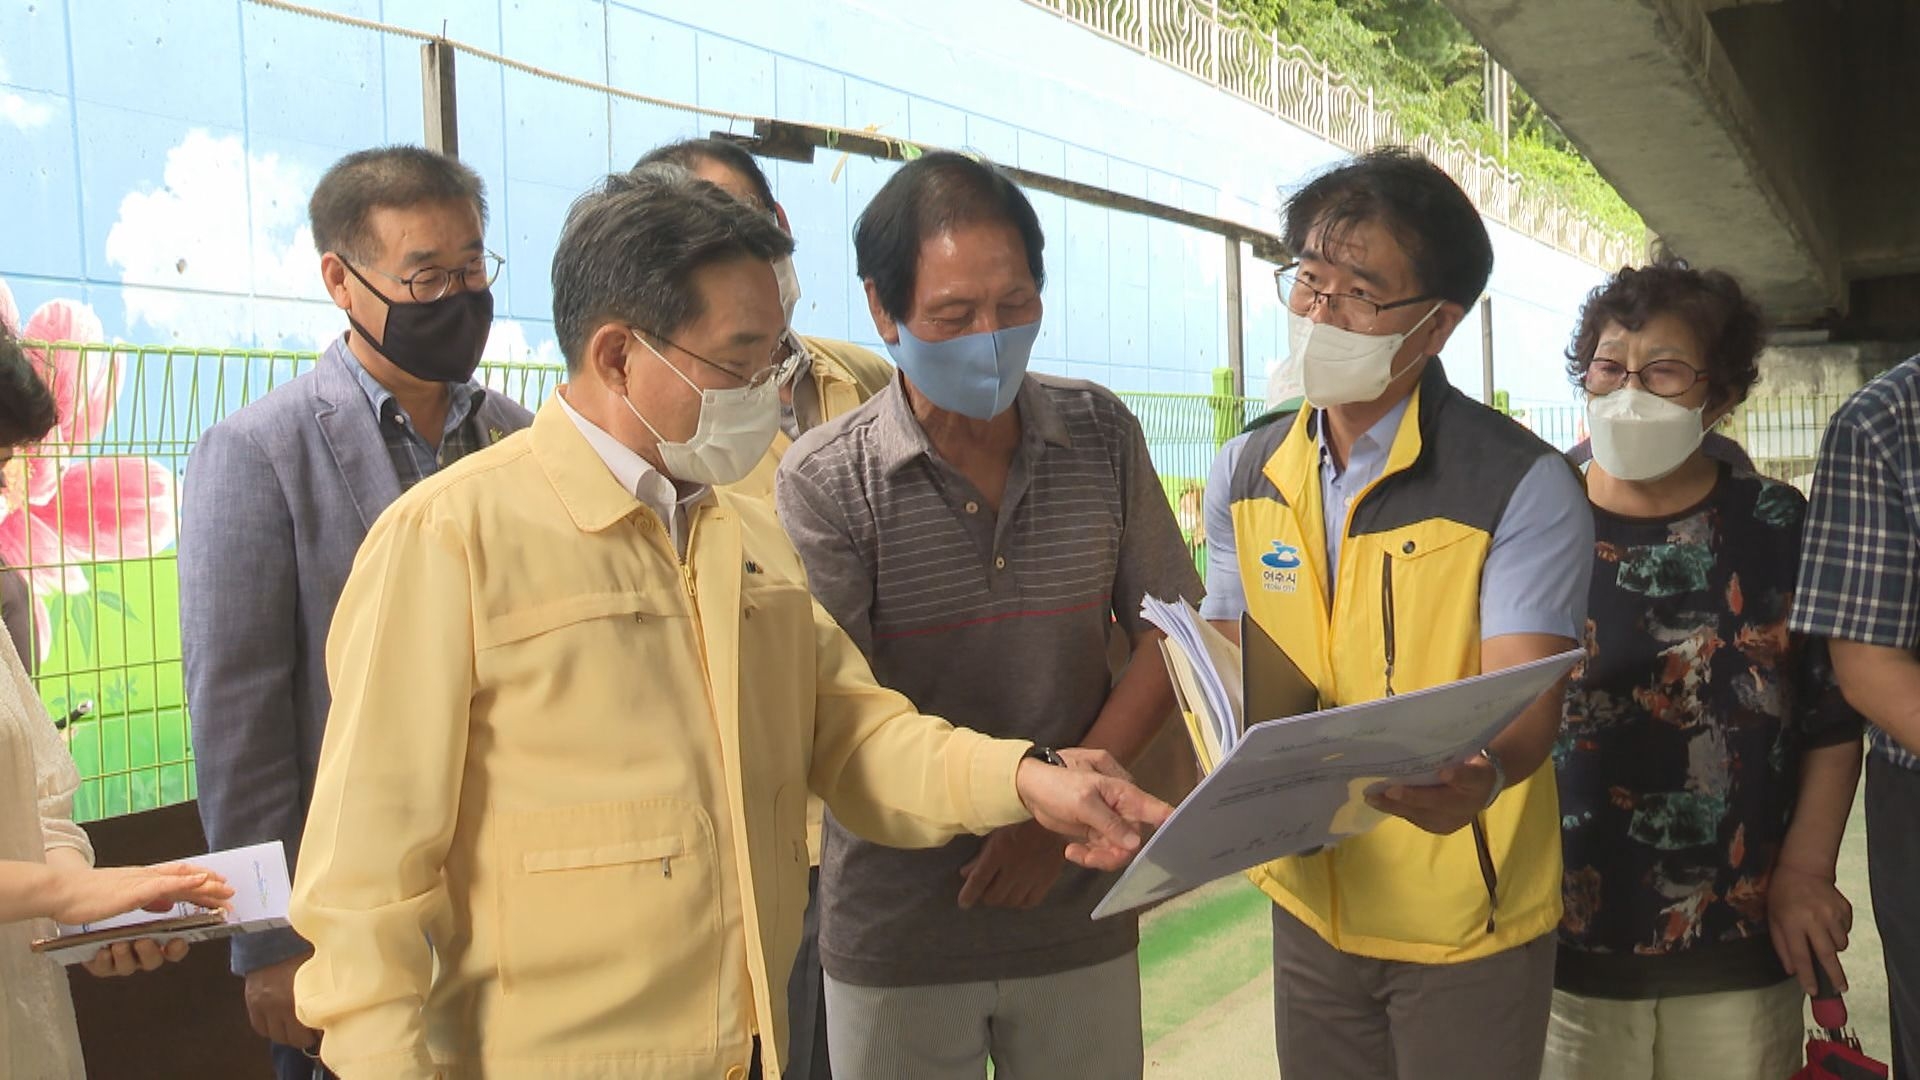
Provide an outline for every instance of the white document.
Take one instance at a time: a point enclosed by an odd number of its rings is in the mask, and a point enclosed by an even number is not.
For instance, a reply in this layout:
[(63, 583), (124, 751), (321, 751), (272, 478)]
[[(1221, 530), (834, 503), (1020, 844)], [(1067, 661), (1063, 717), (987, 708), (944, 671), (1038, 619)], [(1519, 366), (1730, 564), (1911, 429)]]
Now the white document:
[(1146, 621), (1167, 635), (1166, 658), (1183, 711), (1191, 713), (1197, 726), (1189, 731), (1202, 751), (1203, 764), (1209, 765), (1225, 756), (1246, 726), (1241, 679), (1223, 677), (1221, 673), (1240, 671), (1240, 649), (1205, 621), (1185, 601), (1171, 603), (1144, 596), (1141, 614)]
[[(1372, 827), (1384, 817), (1365, 803), (1366, 794), (1393, 783), (1432, 784), (1442, 768), (1473, 756), (1585, 654), (1578, 649), (1534, 662), (1449, 684), (1366, 703), (1269, 720), (1249, 727), (1151, 838), (1092, 914), (1097, 918), (1136, 908), (1283, 856), (1334, 843)], [(1197, 668), (1208, 666), (1189, 654), (1180, 658)]]
[[(178, 939), (195, 942), (289, 926), (290, 881), (283, 846), (279, 840), (262, 844), (187, 857), (179, 861), (220, 874), (235, 889), (231, 911), (225, 912), (223, 921), (209, 925), (193, 925), (184, 929), (171, 928), (183, 922), (202, 923), (213, 910), (182, 902), (163, 912), (136, 911), (85, 924), (59, 926), (59, 937), (38, 949), (63, 964), (71, 965), (90, 959), (104, 943), (145, 938), (163, 941)], [(60, 940), (75, 936), (73, 945), (61, 946)]]

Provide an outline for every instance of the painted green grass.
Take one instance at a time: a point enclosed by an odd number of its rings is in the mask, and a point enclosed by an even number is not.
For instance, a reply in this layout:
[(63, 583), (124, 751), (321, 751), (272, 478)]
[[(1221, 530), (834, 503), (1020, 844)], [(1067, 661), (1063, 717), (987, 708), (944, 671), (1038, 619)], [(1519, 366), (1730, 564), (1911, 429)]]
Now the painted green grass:
[(1236, 875), (1166, 903), (1143, 919), (1139, 952), (1142, 982), (1143, 1040), (1148, 1047), (1220, 1003), (1271, 968), (1270, 901), (1244, 878)]
[(74, 816), (84, 822), (190, 800), (196, 794), (180, 661), (177, 569), (171, 555), (153, 559), (89, 564), (82, 569), (89, 581), (88, 592), (48, 598), (49, 617), (54, 633), (52, 649), (36, 674), (36, 684), (51, 716), (64, 717), (83, 703), (91, 703), (91, 713), (68, 728), (70, 747), (82, 778)]

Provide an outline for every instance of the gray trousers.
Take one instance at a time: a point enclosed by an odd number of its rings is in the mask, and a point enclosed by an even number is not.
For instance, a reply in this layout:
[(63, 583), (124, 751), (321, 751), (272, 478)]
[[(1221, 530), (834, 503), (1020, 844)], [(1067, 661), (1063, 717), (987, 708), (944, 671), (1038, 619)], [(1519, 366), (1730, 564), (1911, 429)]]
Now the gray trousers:
[(802, 939), (793, 964), (787, 989), (789, 1036), (782, 1080), (831, 1080), (832, 1074), (828, 1051), (828, 1034), (824, 996), (824, 979), (818, 947), (819, 924), (817, 898), (819, 870), (816, 866), (809, 873), (809, 900), (804, 919)]
[(1273, 910), (1276, 1048), (1282, 1077), (1322, 1080), (1472, 1080), (1540, 1077), (1552, 1000), (1556, 942), (1553, 933), (1486, 959), (1455, 964), (1425, 964), (1367, 959), (1340, 952), (1277, 905)]
[(996, 1080), (1122, 1080), (1143, 1074), (1139, 968), (1135, 952), (1114, 960), (1047, 976), (977, 982), (904, 987), (864, 987), (827, 979), (827, 1001), (835, 1068), (843, 1080), (984, 1080), (990, 1058)]

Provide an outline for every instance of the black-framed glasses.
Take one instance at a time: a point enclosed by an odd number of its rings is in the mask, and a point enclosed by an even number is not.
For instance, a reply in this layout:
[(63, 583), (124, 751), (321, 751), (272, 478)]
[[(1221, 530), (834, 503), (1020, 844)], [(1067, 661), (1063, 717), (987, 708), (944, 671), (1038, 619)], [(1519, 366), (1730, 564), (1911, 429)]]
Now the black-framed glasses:
[(404, 277), (394, 275), (370, 266), (363, 268), (406, 287), (411, 298), (418, 303), (430, 303), (446, 297), (457, 281), (463, 290), (473, 292), (489, 288), (497, 278), (504, 264), (504, 259), (491, 251), (484, 251), (461, 266), (453, 268), (431, 266), (423, 267)]
[(803, 359), (802, 353), (794, 348), (784, 333), (776, 341), (769, 354), (767, 364), (749, 376), (743, 376), (732, 369), (689, 349), (658, 333), (636, 326), (636, 332), (686, 354), (748, 388), (759, 388), (771, 381), (779, 385), (787, 383), (799, 369)]
[(1352, 294), (1323, 291), (1300, 279), (1301, 264), (1296, 262), (1281, 266), (1273, 272), (1279, 297), (1292, 313), (1303, 316), (1309, 316), (1316, 304), (1323, 304), (1329, 320), (1338, 326), (1361, 333), (1374, 333), (1386, 312), (1438, 299), (1434, 294), (1424, 294), (1406, 299), (1384, 303)]
[(1655, 360), (1634, 371), (1614, 360), (1594, 359), (1589, 364), (1582, 378), (1582, 384), (1588, 393), (1597, 396), (1609, 394), (1625, 385), (1630, 380), (1637, 380), (1642, 389), (1658, 397), (1673, 398), (1684, 394), (1699, 382), (1708, 377), (1706, 372), (1678, 359)]

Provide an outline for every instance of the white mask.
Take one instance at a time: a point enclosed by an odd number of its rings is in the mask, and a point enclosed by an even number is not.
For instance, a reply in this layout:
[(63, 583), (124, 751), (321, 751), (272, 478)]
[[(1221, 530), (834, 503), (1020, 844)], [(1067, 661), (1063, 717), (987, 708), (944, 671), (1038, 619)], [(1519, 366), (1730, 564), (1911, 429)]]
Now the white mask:
[(1704, 407), (1691, 409), (1630, 385), (1587, 400), (1587, 411), (1594, 460), (1611, 476), (1628, 481), (1655, 481), (1671, 474), (1689, 459), (1703, 441), (1705, 430), (1702, 420)]
[(802, 293), (797, 275), (791, 256), (787, 255), (774, 260), (772, 266), (778, 283), (781, 303), (788, 324), (790, 327)]
[(1440, 308), (1438, 302), (1406, 332), (1384, 335), (1366, 335), (1288, 312), (1291, 357), (1301, 373), (1305, 395), (1309, 403), (1318, 408), (1374, 401), (1384, 393), (1397, 376), (1391, 371), (1393, 359), (1404, 341)]
[(635, 339), (702, 397), (695, 433), (685, 442), (668, 442), (623, 393), (622, 399), (634, 416), (655, 436), (664, 470), (672, 479), (711, 485), (728, 485), (743, 479), (758, 465), (778, 432), (780, 415), (778, 379), (767, 379), (758, 386), (703, 390), (635, 332)]

